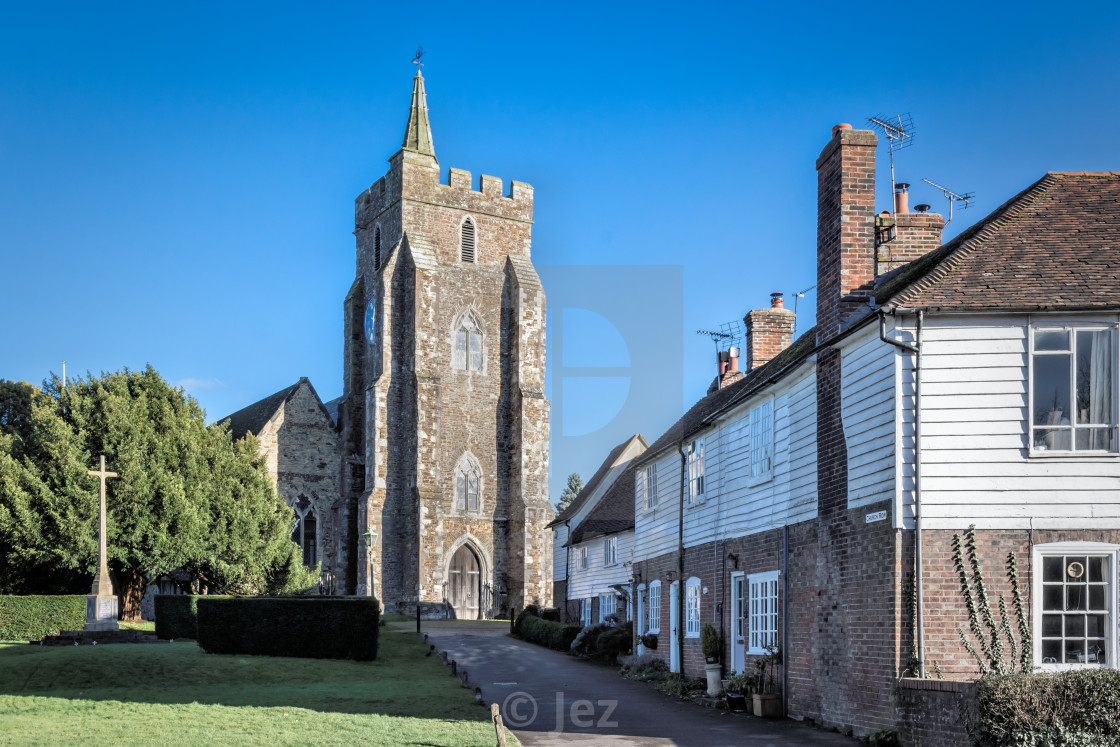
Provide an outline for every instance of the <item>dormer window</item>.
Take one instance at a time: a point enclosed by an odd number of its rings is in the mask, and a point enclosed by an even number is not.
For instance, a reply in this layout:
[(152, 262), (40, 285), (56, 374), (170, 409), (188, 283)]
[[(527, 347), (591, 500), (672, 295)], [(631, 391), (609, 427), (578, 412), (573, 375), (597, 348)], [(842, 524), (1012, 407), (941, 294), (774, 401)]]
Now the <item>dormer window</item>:
[(375, 226), (374, 235), (374, 270), (379, 270), (382, 264), (382, 241), (380, 224)]
[(463, 222), (461, 226), (461, 238), (461, 261), (474, 263), (476, 260), (476, 227), (473, 219), (468, 217)]

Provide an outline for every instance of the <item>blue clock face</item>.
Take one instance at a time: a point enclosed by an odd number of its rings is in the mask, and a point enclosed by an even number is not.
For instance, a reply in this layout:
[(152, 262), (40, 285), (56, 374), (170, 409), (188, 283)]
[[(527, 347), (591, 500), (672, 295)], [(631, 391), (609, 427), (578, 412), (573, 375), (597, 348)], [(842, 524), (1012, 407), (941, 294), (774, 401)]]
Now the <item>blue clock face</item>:
[(365, 312), (364, 329), (366, 338), (369, 344), (374, 344), (375, 340), (375, 311), (376, 313), (375, 299), (371, 299), (368, 304)]

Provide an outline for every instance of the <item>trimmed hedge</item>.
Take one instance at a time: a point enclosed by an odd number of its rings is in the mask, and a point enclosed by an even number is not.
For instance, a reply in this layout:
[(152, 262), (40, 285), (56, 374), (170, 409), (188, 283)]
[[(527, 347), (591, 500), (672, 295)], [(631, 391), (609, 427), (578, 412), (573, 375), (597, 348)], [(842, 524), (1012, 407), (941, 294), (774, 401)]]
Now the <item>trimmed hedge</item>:
[(595, 643), (594, 652), (596, 658), (607, 664), (613, 664), (617, 662), (619, 656), (630, 654), (632, 649), (633, 631), (633, 622), (625, 622), (600, 633)]
[(164, 640), (178, 638), (196, 640), (198, 636), (197, 615), (197, 601), (206, 596), (200, 595), (165, 595), (161, 594), (154, 597), (155, 621), (155, 628), (157, 637)]
[(976, 723), (970, 725), (972, 743), (986, 747), (1032, 747), (1046, 745), (1120, 745), (1120, 671), (1113, 669), (1084, 669), (1054, 673), (1023, 673), (987, 676), (976, 682)]
[(374, 660), (377, 655), (379, 624), (379, 601), (370, 597), (232, 597), (228, 598), (202, 597), (197, 599), (198, 644), (208, 653)]
[(520, 636), (525, 640), (557, 650), (567, 652), (575, 639), (582, 629), (580, 625), (568, 625), (563, 623), (551, 621), (530, 615), (519, 619)]
[(528, 604), (516, 617), (514, 623), (513, 632), (516, 636), (523, 637), (522, 627), (525, 620), (531, 618), (540, 618), (541, 608), (535, 604)]
[(0, 596), (0, 640), (13, 640), (34, 641), (50, 635), (56, 635), (63, 630), (82, 630), (85, 623), (86, 599), (84, 595)]

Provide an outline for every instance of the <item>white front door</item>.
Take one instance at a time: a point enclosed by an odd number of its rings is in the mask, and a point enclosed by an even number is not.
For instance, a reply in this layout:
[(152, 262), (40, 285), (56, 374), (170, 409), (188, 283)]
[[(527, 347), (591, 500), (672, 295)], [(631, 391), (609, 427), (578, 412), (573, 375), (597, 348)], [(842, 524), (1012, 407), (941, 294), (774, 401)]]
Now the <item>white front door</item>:
[(746, 631), (746, 586), (744, 572), (731, 573), (731, 622), (732, 634), (730, 642), (731, 654), (730, 668), (738, 673), (744, 672), (745, 666)]
[(679, 582), (673, 582), (670, 587), (670, 633), (671, 637), (670, 656), (670, 672), (681, 673), (681, 657), (679, 633), (680, 620), (679, 611)]

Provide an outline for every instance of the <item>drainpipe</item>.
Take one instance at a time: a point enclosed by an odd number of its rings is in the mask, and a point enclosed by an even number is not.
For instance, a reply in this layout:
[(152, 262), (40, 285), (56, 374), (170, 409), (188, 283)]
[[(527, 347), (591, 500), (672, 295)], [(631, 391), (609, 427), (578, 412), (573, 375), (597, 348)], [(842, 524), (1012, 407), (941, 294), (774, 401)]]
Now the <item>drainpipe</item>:
[(565, 521), (566, 534), (565, 551), (565, 590), (564, 611), (563, 616), (566, 623), (569, 617), (570, 583), (570, 552), (571, 548), (570, 543), (570, 519)]
[[(886, 335), (885, 314), (882, 310), (879, 315), (880, 340), (914, 354), (915, 399), (914, 418), (915, 450), (915, 476), (914, 481), (915, 509), (915, 548), (914, 552), (916, 609), (915, 631), (919, 664), (918, 677), (924, 679), (926, 675), (925, 656), (923, 578), (921, 462), (921, 391), (922, 357), (921, 353), (924, 313), (920, 309), (916, 313), (916, 341), (913, 345), (890, 338)], [(898, 307), (893, 307), (885, 311), (893, 315), (909, 311)]]
[(784, 524), (783, 529), (783, 554), (782, 577), (782, 698), (783, 714), (788, 714), (788, 610), (788, 593), (789, 585), (788, 581), (789, 539), (789, 524)]
[(678, 530), (678, 621), (677, 635), (679, 656), (680, 674), (684, 676), (684, 668), (685, 592), (685, 586), (679, 582), (684, 581), (684, 533), (683, 528), (684, 510), (685, 482), (687, 478), (687, 458), (683, 448), (683, 440), (678, 442), (678, 451), (681, 457), (681, 470)]

